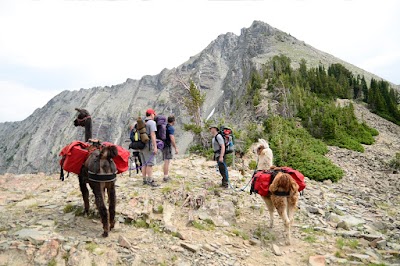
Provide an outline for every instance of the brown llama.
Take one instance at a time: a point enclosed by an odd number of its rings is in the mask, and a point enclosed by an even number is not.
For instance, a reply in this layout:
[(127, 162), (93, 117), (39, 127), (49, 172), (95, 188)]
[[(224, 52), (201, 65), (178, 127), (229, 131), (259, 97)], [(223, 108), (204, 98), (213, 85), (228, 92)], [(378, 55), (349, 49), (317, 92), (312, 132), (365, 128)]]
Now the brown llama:
[[(89, 183), (90, 186), (95, 196), (95, 203), (100, 215), (103, 226), (103, 237), (107, 237), (110, 230), (114, 228), (115, 222), (116, 198), (115, 184), (117, 169), (115, 164), (112, 159), (119, 154), (116, 146), (102, 146), (99, 141), (94, 140), (93, 145), (89, 147), (89, 150), (94, 149), (85, 162), (78, 177), (84, 203), (84, 209), (86, 216), (89, 212), (89, 192), (86, 184)], [(109, 207), (108, 211), (104, 201), (104, 196), (107, 189), (107, 193), (109, 202)]]

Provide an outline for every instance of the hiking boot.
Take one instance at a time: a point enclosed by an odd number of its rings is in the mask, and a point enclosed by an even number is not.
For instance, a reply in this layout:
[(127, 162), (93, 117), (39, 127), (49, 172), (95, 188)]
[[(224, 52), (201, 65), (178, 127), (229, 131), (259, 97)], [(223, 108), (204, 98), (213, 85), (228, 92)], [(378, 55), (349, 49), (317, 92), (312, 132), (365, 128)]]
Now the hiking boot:
[(163, 180), (165, 182), (167, 182), (171, 180), (172, 179), (168, 176), (166, 177), (164, 177)]
[(148, 181), (147, 180), (143, 180), (143, 185), (147, 185), (148, 183)]
[(228, 183), (222, 183), (221, 186), (223, 188), (228, 188)]
[(161, 186), (154, 181), (154, 180), (152, 181), (147, 181), (147, 184), (152, 187), (157, 187)]

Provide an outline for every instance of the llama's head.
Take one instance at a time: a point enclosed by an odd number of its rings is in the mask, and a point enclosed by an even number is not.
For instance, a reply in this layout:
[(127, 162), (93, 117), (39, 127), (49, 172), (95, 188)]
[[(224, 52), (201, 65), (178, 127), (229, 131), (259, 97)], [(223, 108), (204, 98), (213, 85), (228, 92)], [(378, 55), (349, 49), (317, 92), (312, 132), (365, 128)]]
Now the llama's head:
[(267, 141), (263, 139), (259, 139), (258, 143), (257, 144), (255, 152), (258, 156), (258, 163), (257, 170), (266, 170), (270, 169), (271, 166), (273, 166), (273, 155), (272, 151), (269, 147), (269, 145)]
[(89, 112), (85, 109), (75, 108), (76, 112), (77, 110), (78, 112), (77, 118), (74, 121), (74, 126), (80, 126), (85, 127), (85, 123), (86, 119), (90, 118), (90, 116)]
[(256, 147), (254, 151), (257, 155), (260, 155), (264, 149), (269, 149), (269, 145), (267, 141), (264, 139), (259, 139)]

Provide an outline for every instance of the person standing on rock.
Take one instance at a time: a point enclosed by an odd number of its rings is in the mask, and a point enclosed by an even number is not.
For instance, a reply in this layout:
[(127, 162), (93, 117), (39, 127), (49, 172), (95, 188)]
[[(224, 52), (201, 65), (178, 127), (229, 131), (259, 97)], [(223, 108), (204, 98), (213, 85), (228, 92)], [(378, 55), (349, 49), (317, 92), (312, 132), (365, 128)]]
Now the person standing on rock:
[(149, 107), (146, 112), (145, 125), (146, 123), (146, 132), (149, 137), (149, 141), (146, 144), (144, 148), (140, 150), (140, 154), (143, 165), (142, 169), (143, 183), (145, 185), (149, 185), (153, 187), (159, 186), (154, 180), (152, 176), (153, 172), (152, 168), (155, 163), (155, 157), (158, 151), (156, 141), (156, 134), (157, 128), (156, 123), (154, 119), (156, 115), (155, 111)]
[(214, 152), (214, 160), (217, 161), (218, 165), (219, 171), (222, 177), (222, 180), (221, 187), (226, 188), (228, 188), (228, 171), (225, 160), (225, 145), (224, 140), (221, 134), (219, 134), (217, 126), (210, 126), (209, 128), (212, 135), (213, 136), (212, 141), (212, 145)]
[(170, 162), (173, 157), (172, 150), (172, 146), (174, 147), (175, 153), (176, 155), (179, 152), (176, 143), (174, 134), (175, 130), (174, 128), (175, 122), (175, 117), (172, 115), (168, 117), (167, 122), (168, 122), (167, 127), (165, 146), (163, 150), (163, 154), (164, 166), (163, 168), (164, 172), (164, 176), (163, 181), (166, 182), (170, 180), (169, 173), (169, 168)]

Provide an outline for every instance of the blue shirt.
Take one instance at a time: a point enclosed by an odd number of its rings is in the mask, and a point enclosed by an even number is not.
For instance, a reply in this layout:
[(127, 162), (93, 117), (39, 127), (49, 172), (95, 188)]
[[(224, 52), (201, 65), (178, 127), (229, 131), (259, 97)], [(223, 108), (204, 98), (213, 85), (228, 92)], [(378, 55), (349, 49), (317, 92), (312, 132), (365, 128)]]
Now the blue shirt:
[(166, 132), (167, 138), (166, 140), (167, 144), (167, 145), (171, 145), (171, 140), (170, 135), (174, 135), (175, 130), (173, 126), (169, 124), (168, 123)]

